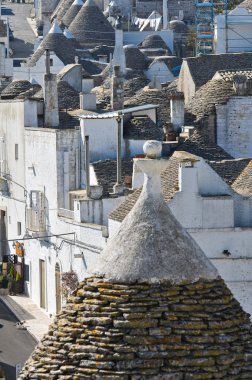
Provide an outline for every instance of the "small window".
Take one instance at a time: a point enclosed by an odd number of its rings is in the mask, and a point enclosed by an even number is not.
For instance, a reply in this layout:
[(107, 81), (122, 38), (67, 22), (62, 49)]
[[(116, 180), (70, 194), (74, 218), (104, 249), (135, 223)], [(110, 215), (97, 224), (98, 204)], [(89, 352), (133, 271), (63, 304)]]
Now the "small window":
[(50, 58), (50, 66), (53, 66), (53, 60), (54, 59)]
[(9, 216), (9, 224), (11, 224), (11, 216)]
[(21, 222), (17, 222), (17, 235), (20, 236), (22, 231), (22, 227), (21, 229), (22, 225), (21, 227)]
[(29, 282), (30, 280), (30, 270), (29, 265), (25, 264), (24, 267), (24, 281), (25, 281)]
[(18, 160), (18, 144), (15, 144), (15, 160)]

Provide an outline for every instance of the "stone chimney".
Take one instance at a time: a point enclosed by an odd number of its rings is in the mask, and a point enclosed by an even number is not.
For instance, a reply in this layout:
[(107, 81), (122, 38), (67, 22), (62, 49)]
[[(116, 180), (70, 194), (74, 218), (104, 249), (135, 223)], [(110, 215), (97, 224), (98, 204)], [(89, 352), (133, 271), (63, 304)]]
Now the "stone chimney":
[(114, 67), (116, 65), (120, 66), (120, 68), (121, 74), (125, 75), (126, 69), (126, 62), (125, 53), (123, 47), (123, 34), (121, 16), (118, 16), (115, 26), (115, 46), (113, 56), (113, 63)]
[(48, 128), (55, 127), (59, 127), (59, 118), (58, 101), (57, 78), (57, 74), (50, 74), (50, 51), (46, 49), (46, 60), (45, 64), (46, 68), (46, 73), (44, 76), (44, 127)]
[(124, 81), (123, 76), (120, 71), (120, 66), (116, 65), (113, 69), (112, 82), (112, 87), (111, 102), (111, 106), (114, 111), (118, 110), (123, 109), (124, 101), (124, 91), (123, 87)]
[(184, 126), (184, 111), (184, 97), (183, 93), (179, 92), (178, 93), (172, 94), (170, 101), (170, 110), (171, 122), (173, 125), (173, 130), (176, 132), (181, 132), (181, 127)]

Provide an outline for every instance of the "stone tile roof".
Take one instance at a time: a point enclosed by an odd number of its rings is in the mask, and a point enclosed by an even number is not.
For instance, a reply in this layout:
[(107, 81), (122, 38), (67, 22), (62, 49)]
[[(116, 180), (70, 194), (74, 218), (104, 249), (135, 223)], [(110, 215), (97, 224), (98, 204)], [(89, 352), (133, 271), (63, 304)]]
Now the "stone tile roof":
[(16, 81), (12, 81), (9, 85), (5, 87), (1, 93), (1, 99), (13, 99), (18, 97), (21, 98), (31, 97), (37, 93), (41, 90), (41, 86), (36, 84), (31, 84), (29, 81), (25, 80), (14, 80)]
[[(126, 77), (124, 83), (124, 96), (125, 102), (135, 96), (138, 91), (143, 89), (150, 81), (141, 73), (132, 71), (127, 73)], [(109, 76), (109, 65), (101, 74), (104, 78), (102, 84), (94, 88), (94, 92), (96, 93), (97, 97), (97, 101), (100, 107), (104, 109), (110, 109), (111, 107), (110, 103), (111, 97), (111, 79)]]
[(147, 67), (147, 62), (145, 56), (140, 50), (137, 46), (133, 45), (126, 45), (125, 47), (124, 45), (124, 50), (126, 62), (126, 67), (135, 70), (139, 70), (141, 71), (146, 69)]
[(169, 26), (172, 31), (173, 29), (174, 34), (183, 34), (188, 33), (189, 28), (188, 27), (183, 21), (179, 20), (172, 20), (169, 22)]
[(80, 105), (79, 94), (74, 88), (65, 81), (59, 81), (57, 85), (58, 91), (58, 99), (59, 109), (71, 109), (76, 110), (74, 109), (79, 109)]
[(99, 56), (103, 55), (107, 57), (109, 63), (110, 55), (111, 53), (112, 55), (114, 51), (114, 47), (112, 46), (103, 45), (99, 45), (94, 48), (89, 50), (93, 59), (98, 60), (99, 60)]
[(160, 35), (156, 35), (152, 34), (145, 37), (145, 38), (139, 45), (140, 48), (146, 48), (144, 49), (151, 48), (161, 48), (166, 50), (170, 50), (165, 42)]
[(247, 196), (251, 196), (252, 194), (252, 161), (250, 160), (247, 165), (244, 169), (239, 175), (233, 183), (232, 186), (233, 190), (240, 194), (240, 195)]
[(211, 374), (218, 374), (219, 379), (251, 379), (251, 324), (248, 314), (244, 312), (221, 278), (209, 281), (204, 280), (189, 284), (173, 285), (167, 282), (161, 285), (144, 283), (123, 284), (118, 281), (113, 283), (101, 278), (94, 277), (83, 280), (68, 299), (66, 305), (50, 325), (49, 330), (25, 364), (19, 376), (19, 380), (42, 379), (64, 379), (125, 380), (134, 379), (138, 380), (207, 379), (215, 378)]
[(239, 194), (244, 196), (248, 196), (252, 195), (252, 159), (232, 159), (234, 160), (211, 161), (210, 160), (209, 164), (217, 173), (233, 190)]
[(183, 143), (179, 145), (176, 151), (186, 152), (203, 158), (203, 159), (212, 161), (225, 160), (234, 158), (231, 156), (223, 149), (216, 144), (210, 141), (207, 136), (200, 134), (197, 130), (193, 132), (192, 136)]
[(252, 0), (246, 0), (242, 2), (237, 6), (245, 8), (250, 12), (252, 11)]
[(68, 112), (60, 111), (59, 112), (59, 128), (62, 129), (74, 129), (77, 127), (79, 127), (80, 123), (78, 116), (76, 116)]
[(71, 6), (74, 1), (75, 0), (61, 0), (58, 5), (55, 9), (52, 15), (51, 20), (54, 20), (55, 18), (56, 17), (59, 22), (61, 21), (65, 14)]
[(83, 5), (83, 1), (81, 0), (74, 0), (74, 1), (61, 20), (61, 22), (64, 26), (69, 27), (69, 26), (74, 19), (76, 17)]
[(193, 115), (195, 121), (198, 121), (204, 117), (211, 114), (215, 114), (215, 104), (226, 104), (229, 98), (235, 94), (232, 83), (230, 82), (226, 82), (222, 80), (210, 80), (197, 91), (194, 96), (190, 101), (186, 108), (187, 113)]
[(74, 35), (77, 40), (84, 46), (95, 46), (103, 44), (110, 45), (114, 46), (115, 33), (113, 28), (102, 12), (96, 4), (94, 0), (87, 0), (69, 27), (70, 32)]
[(214, 55), (210, 54), (197, 57), (186, 58), (184, 59), (187, 63), (193, 80), (196, 86), (199, 87), (203, 85), (213, 78), (215, 73), (220, 70), (243, 70), (252, 68), (252, 53), (246, 52), (248, 53), (235, 53)]
[(46, 49), (49, 49), (55, 53), (58, 58), (62, 61), (64, 65), (68, 64), (75, 63), (75, 56), (77, 55), (75, 50), (74, 45), (71, 40), (67, 39), (63, 33), (48, 33), (45, 37), (41, 43), (38, 48), (27, 62), (27, 66), (30, 67), (35, 66), (37, 62), (41, 57), (45, 53)]
[(0, 37), (7, 37), (7, 26), (5, 22), (3, 21), (5, 20), (0, 20)]
[[(172, 199), (176, 192), (179, 190), (178, 179), (179, 163), (181, 159), (173, 156), (169, 158), (167, 168), (163, 172), (161, 176), (162, 192), (164, 198), (167, 203)], [(142, 188), (135, 190), (132, 194), (128, 195), (126, 199), (121, 204), (121, 205), (110, 213), (109, 218), (117, 221), (122, 222), (131, 210), (137, 201), (140, 195)]]
[(233, 79), (235, 75), (240, 75), (244, 76), (248, 79), (252, 79), (252, 68), (249, 70), (220, 70), (214, 75), (214, 79), (221, 79), (227, 82), (233, 82)]
[(101, 73), (104, 69), (105, 66), (106, 68), (106, 64), (102, 63), (101, 63), (98, 61), (96, 61), (88, 59), (81, 59), (80, 62), (84, 70), (84, 75), (86, 76), (97, 75)]
[[(113, 186), (115, 185), (117, 178), (117, 164), (116, 160), (106, 159), (108, 160), (102, 160), (95, 162), (91, 163), (94, 168), (95, 173), (97, 177), (98, 184), (102, 186), (103, 188), (103, 196), (108, 198), (109, 194), (109, 193), (113, 192)], [(131, 160), (122, 160), (122, 180), (124, 181), (125, 176), (132, 176), (133, 165), (133, 161)]]
[(157, 110), (157, 115), (159, 123), (164, 123), (170, 120), (170, 95), (174, 92), (174, 88), (169, 88), (169, 86), (165, 86), (162, 90), (154, 89), (149, 87), (145, 87), (140, 90), (133, 96), (125, 101), (124, 106), (129, 107), (140, 105), (151, 104), (157, 104), (160, 106)]
[[(57, 82), (58, 96), (58, 100), (59, 110), (69, 110), (67, 111), (75, 110), (79, 110), (80, 106), (79, 93), (70, 85), (65, 81), (61, 80)], [(43, 99), (44, 97), (43, 89), (39, 88), (41, 89), (35, 94), (34, 98), (36, 98)]]
[(125, 139), (132, 140), (154, 140), (163, 141), (164, 134), (162, 128), (158, 128), (154, 122), (148, 117), (140, 116), (142, 117), (134, 117), (129, 120), (124, 126), (123, 131), (123, 136)]

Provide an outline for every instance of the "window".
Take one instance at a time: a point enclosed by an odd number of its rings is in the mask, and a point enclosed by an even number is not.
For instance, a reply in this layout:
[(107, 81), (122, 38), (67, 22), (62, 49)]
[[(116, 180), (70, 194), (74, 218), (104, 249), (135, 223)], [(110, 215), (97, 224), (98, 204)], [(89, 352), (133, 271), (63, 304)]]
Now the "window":
[(53, 66), (53, 60), (54, 59), (50, 58), (50, 66)]
[(11, 224), (11, 216), (9, 216), (9, 224)]
[(18, 144), (15, 144), (15, 160), (18, 160)]
[(17, 222), (17, 235), (20, 236), (22, 232), (21, 223), (22, 222)]
[(30, 272), (29, 274), (30, 270), (29, 265), (25, 264), (24, 267), (24, 281), (25, 281), (29, 282), (30, 280)]

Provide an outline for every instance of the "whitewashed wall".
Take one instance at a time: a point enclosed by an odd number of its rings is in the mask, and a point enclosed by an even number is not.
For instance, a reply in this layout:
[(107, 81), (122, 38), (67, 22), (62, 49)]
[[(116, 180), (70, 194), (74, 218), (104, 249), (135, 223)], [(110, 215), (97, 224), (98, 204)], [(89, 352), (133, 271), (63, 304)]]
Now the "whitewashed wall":
[(152, 80), (156, 79), (161, 83), (165, 83), (174, 79), (174, 77), (172, 73), (164, 62), (159, 62), (161, 61), (157, 62), (153, 62), (145, 72), (146, 75), (148, 79), (152, 81)]
[(229, 99), (226, 105), (216, 105), (217, 123), (217, 144), (219, 145), (231, 155), (236, 158), (242, 157), (247, 158), (252, 157), (252, 96), (234, 96)]
[(252, 51), (252, 17), (251, 13), (246, 8), (238, 5), (235, 9), (229, 12), (227, 20), (227, 30), (226, 25), (225, 15), (219, 15), (215, 17), (214, 34), (215, 54), (228, 53), (243, 52), (248, 51)]

